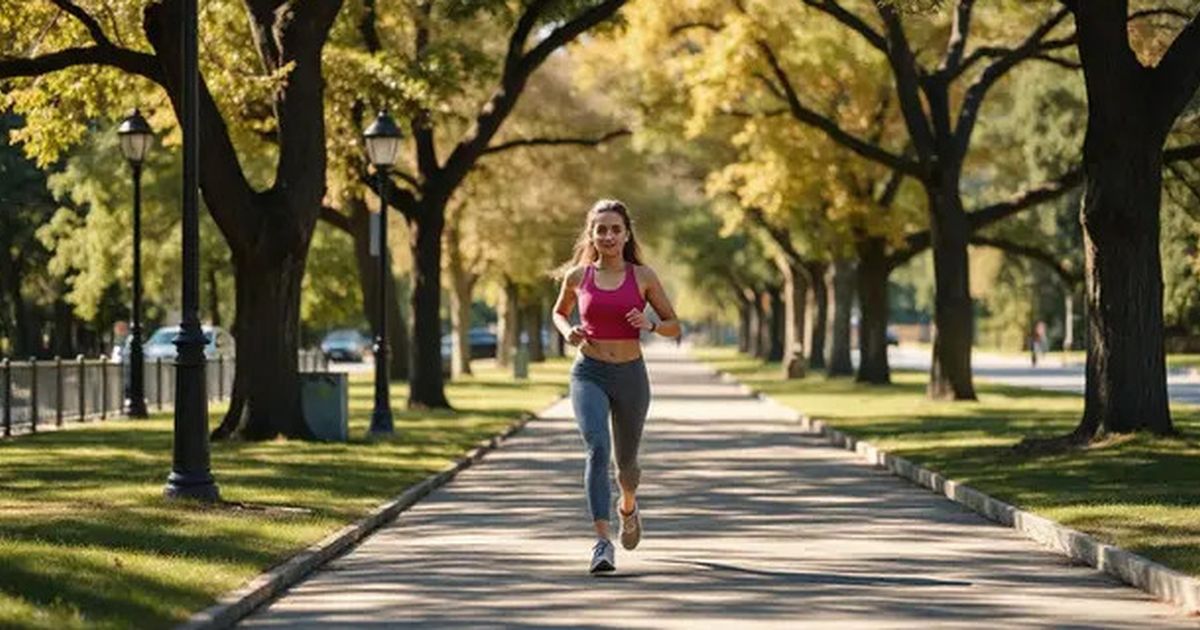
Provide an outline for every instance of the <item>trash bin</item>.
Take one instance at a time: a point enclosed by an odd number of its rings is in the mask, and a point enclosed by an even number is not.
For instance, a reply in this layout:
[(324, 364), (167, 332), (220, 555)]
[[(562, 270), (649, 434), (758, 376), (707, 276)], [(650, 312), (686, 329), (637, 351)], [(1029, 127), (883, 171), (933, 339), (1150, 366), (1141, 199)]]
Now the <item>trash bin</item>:
[(317, 440), (326, 441), (346, 441), (348, 437), (348, 387), (347, 374), (331, 372), (300, 372), (300, 378), (302, 411), (308, 427)]

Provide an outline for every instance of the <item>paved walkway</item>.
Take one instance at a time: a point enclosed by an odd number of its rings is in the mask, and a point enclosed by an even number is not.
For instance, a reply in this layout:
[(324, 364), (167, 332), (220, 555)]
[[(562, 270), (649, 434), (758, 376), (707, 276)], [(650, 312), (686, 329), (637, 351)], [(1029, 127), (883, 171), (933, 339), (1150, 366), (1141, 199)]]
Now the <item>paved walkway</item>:
[(567, 403), (559, 403), (501, 448), (341, 558), (244, 623), (254, 628), (369, 627), (659, 628), (752, 627), (926, 628), (931, 627), (1114, 628), (1195, 627), (1196, 622), (1090, 569), (1078, 567), (944, 499), (856, 461), (849, 453), (822, 446), (817, 437), (802, 434), (785, 410), (743, 395), (673, 349), (657, 347), (650, 354), (655, 396), (643, 452), (645, 539), (636, 552), (617, 551), (618, 572), (604, 579), (586, 574), (592, 541), (581, 486), (582, 450)]
[[(1085, 387), (1085, 369), (1081, 363), (1063, 365), (1060, 353), (1049, 353), (1038, 367), (1031, 367), (1028, 356), (1016, 356), (991, 353), (975, 350), (972, 357), (972, 372), (977, 379), (1023, 387), (1075, 393), (1082, 395)], [(1200, 404), (1200, 373), (1192, 369), (1177, 368), (1167, 372), (1168, 397), (1172, 403)], [(926, 348), (903, 346), (889, 348), (889, 363), (891, 367), (928, 371), (931, 359), (930, 350)]]

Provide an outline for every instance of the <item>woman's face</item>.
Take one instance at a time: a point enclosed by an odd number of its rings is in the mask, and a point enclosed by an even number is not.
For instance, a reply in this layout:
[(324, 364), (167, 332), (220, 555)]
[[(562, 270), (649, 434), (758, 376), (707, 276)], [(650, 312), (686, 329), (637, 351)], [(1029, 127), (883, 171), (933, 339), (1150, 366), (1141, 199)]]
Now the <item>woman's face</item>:
[(602, 255), (611, 256), (619, 256), (629, 236), (620, 213), (614, 212), (601, 212), (592, 221), (591, 236), (593, 244)]

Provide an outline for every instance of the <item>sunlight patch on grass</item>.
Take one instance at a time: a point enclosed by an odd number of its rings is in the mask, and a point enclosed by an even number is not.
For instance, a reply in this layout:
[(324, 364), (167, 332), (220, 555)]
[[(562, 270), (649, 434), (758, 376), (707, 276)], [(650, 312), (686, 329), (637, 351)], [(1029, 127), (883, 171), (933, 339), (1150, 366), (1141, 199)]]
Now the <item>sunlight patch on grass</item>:
[[(252, 577), (348, 523), (432, 473), (442, 469), (484, 439), (505, 429), (523, 413), (539, 411), (565, 392), (568, 366), (565, 358), (532, 365), (528, 381), (514, 381), (509, 372), (489, 366), (445, 388), (455, 411), (410, 411), (403, 408), (408, 393), (404, 383), (391, 386), (397, 433), (383, 440), (366, 437), (373, 400), (371, 375), (352, 376), (349, 443), (308, 443), (281, 439), (255, 443), (235, 441), (212, 445), (212, 469), (227, 506), (213, 507), (164, 502), (161, 492), (171, 465), (172, 418), (160, 413), (147, 420), (116, 420), (0, 442), (0, 628), (169, 627)], [(224, 406), (210, 406), (210, 426), (216, 426)]]

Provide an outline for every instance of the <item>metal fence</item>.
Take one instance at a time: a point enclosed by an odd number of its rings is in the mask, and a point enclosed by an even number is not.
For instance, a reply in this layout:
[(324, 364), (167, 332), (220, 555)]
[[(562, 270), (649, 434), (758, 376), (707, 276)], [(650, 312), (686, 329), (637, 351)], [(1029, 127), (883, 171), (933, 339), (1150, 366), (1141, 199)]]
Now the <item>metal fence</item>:
[[(81, 356), (75, 359), (15, 361), (4, 359), (0, 362), (0, 425), (3, 437), (37, 431), (48, 426), (61, 427), (65, 423), (101, 420), (122, 415), (128, 371), (128, 363), (114, 363), (103, 357), (88, 360)], [(173, 359), (157, 359), (145, 361), (144, 382), (147, 409), (160, 411), (173, 406), (175, 391), (175, 368)], [(208, 397), (210, 401), (226, 400), (231, 395), (234, 377), (234, 359), (220, 356), (207, 361), (206, 369)], [(320, 351), (301, 351), (298, 355), (299, 371), (315, 371), (327, 369), (327, 362)]]

